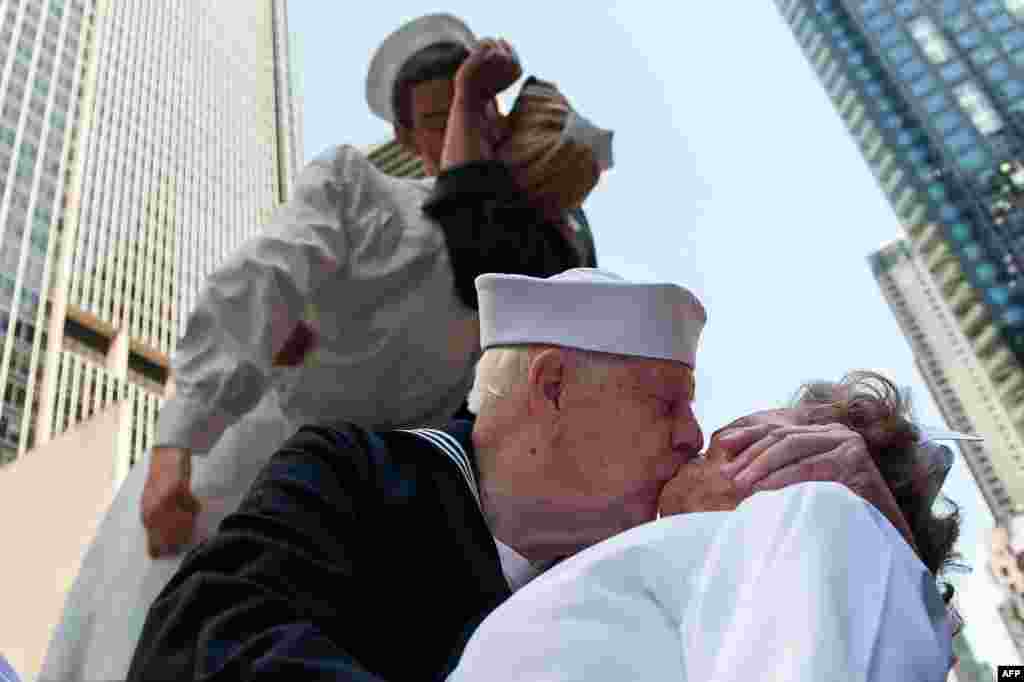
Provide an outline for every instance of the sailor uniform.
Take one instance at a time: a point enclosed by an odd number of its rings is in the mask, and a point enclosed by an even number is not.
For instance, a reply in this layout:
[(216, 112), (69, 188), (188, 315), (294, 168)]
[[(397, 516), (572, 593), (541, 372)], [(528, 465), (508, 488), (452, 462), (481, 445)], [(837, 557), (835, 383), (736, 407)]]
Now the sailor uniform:
[[(579, 252), (556, 230), (543, 226), (500, 163), (450, 168), (435, 181), (393, 178), (379, 171), (357, 150), (342, 145), (315, 160), (298, 179), (296, 199), (284, 206), (266, 231), (248, 242), (210, 277), (174, 355), (175, 395), (162, 408), (157, 421), (156, 445), (185, 447), (198, 456), (193, 458), (192, 489), (203, 505), (197, 523), (196, 541), (206, 537), (239, 502), (273, 452), (303, 424), (343, 419), (373, 429), (443, 425), (464, 405), (480, 350), (475, 294), (468, 296), (465, 283), (492, 269), (544, 277), (578, 265), (583, 252), (593, 259), (592, 240), (583, 238)], [(149, 558), (138, 506), (149, 466), (149, 454), (130, 471), (84, 558), (41, 670), (45, 680), (122, 679), (147, 607), (181, 562), (181, 555), (155, 560)], [(304, 329), (309, 331), (305, 351), (283, 365), (274, 363)]]
[(322, 679), (363, 681), (444, 680), (477, 622), (513, 593), (503, 573), (498, 550), (479, 507), (478, 471), (471, 441), (472, 422), (460, 421), (443, 430), (369, 432), (350, 425), (304, 428), (273, 456), (236, 513), (229, 515), (215, 536), (191, 552), (151, 609), (128, 675), (128, 680), (200, 680)]

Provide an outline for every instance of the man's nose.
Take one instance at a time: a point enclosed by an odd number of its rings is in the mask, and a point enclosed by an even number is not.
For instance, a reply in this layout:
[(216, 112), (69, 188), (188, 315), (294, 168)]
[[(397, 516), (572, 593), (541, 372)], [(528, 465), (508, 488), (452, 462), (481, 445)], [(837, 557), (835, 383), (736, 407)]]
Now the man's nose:
[(695, 455), (703, 450), (704, 444), (704, 436), (691, 407), (688, 403), (680, 412), (673, 433), (673, 448), (676, 452), (689, 456)]

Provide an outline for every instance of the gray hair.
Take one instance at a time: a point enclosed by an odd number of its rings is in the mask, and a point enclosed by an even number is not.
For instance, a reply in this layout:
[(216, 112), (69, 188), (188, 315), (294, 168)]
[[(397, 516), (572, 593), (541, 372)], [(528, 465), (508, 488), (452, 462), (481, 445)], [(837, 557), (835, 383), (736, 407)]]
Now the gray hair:
[[(532, 345), (498, 346), (486, 350), (477, 364), (474, 383), (468, 398), (468, 408), (474, 415), (479, 415), (481, 410), (493, 402), (508, 397), (512, 391), (527, 380), (532, 350), (539, 348)], [(621, 363), (635, 358), (628, 356), (568, 348), (563, 348), (583, 380), (589, 383), (599, 384), (605, 381), (610, 370)]]

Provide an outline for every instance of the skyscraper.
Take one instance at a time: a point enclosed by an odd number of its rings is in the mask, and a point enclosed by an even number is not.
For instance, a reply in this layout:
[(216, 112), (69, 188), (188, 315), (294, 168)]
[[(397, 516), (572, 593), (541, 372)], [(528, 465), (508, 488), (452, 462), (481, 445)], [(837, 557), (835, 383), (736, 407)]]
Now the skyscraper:
[[(976, 429), (987, 439), (984, 445), (960, 448), (1000, 527), (1014, 529), (1014, 518), (1024, 513), (1024, 291), (1020, 274), (1024, 268), (1024, 0), (775, 0), (781, 12), (904, 227), (906, 239), (869, 258), (885, 294), (908, 338), (937, 403), (952, 427)], [(1024, 651), (1020, 596), (1013, 593), (1019, 582), (1012, 576), (1001, 576), (1008, 593), (1002, 616), (1019, 650)]]
[(285, 0), (251, 0), (241, 3), (218, 0), (4, 0), (0, 2), (0, 292), (0, 386), (4, 386), (0, 438), (0, 457), (7, 460), (47, 441), (103, 409), (120, 404), (127, 422), (116, 457), (123, 474), (151, 440), (157, 410), (168, 385), (169, 358), (204, 277), (238, 244), (265, 224), (275, 207), (290, 195), (303, 148)]
[(1013, 416), (1000, 401), (990, 399), (999, 393), (985, 365), (973, 350), (953, 311), (943, 301), (941, 291), (929, 273), (925, 256), (907, 239), (899, 239), (885, 246), (869, 256), (869, 263), (884, 296), (912, 350), (918, 369), (947, 424), (959, 431), (987, 434), (985, 443), (967, 442), (961, 444), (968, 465), (988, 506), (996, 518), (1007, 518), (1013, 513), (1013, 501), (1002, 480), (1000, 467), (1007, 458), (992, 458), (991, 452), (1024, 452), (1024, 437), (1013, 425)]
[[(1024, 262), (1024, 209), (1024, 167), (1020, 161), (1024, 146), (1024, 24), (1024, 0), (776, 0), (779, 7), (906, 230), (907, 240), (920, 254), (944, 305), (948, 307), (968, 344), (964, 351), (976, 357), (993, 386), (983, 399), (997, 402), (1010, 418), (1014, 439), (1024, 433), (1024, 292), (1019, 274)], [(1024, 451), (1017, 447), (990, 450), (991, 462), (1006, 496), (994, 512), (1024, 511)]]

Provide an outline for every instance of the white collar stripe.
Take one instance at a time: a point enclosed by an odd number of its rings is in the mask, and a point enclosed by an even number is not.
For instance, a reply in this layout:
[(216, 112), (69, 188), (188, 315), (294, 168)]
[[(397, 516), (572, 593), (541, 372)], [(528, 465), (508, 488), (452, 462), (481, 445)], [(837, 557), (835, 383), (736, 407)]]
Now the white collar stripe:
[[(408, 430), (404, 429), (399, 431), (413, 434), (432, 444), (449, 457), (461, 472), (479, 507), (480, 501), (478, 488), (467, 455), (458, 441), (443, 432), (431, 429), (414, 429)], [(454, 443), (454, 447), (446, 441), (450, 440)]]

